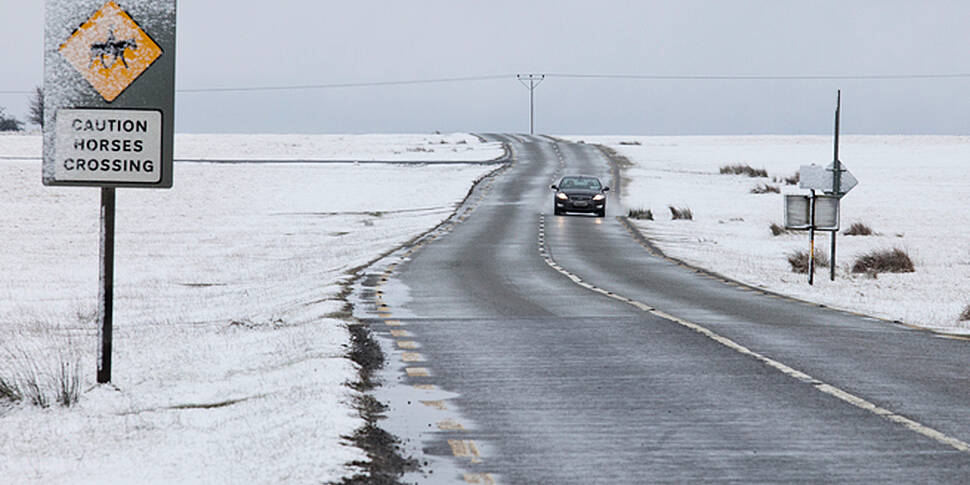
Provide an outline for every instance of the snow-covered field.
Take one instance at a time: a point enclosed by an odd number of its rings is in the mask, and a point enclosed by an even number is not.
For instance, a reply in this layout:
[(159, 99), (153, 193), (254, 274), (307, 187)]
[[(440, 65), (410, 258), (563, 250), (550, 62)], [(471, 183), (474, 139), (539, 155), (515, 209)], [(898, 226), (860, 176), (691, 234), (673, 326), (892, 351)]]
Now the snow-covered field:
[[(782, 194), (750, 194), (752, 187), (766, 183), (782, 187), (782, 193), (805, 193), (809, 191), (767, 179), (718, 174), (720, 166), (739, 163), (767, 169), (770, 177), (790, 177), (803, 165), (825, 165), (832, 161), (833, 149), (831, 136), (736, 136), (728, 137), (572, 137), (610, 146), (635, 164), (623, 172), (628, 179), (622, 198), (627, 209), (651, 209), (657, 221), (637, 221), (638, 227), (670, 255), (752, 285), (837, 307), (950, 332), (968, 333), (970, 326), (958, 318), (970, 300), (970, 212), (966, 208), (970, 202), (970, 138), (951, 136), (843, 136), (839, 157), (861, 183), (842, 200), (842, 230), (854, 222), (864, 222), (879, 234), (872, 237), (838, 235), (836, 282), (829, 282), (827, 268), (819, 268), (814, 287), (807, 285), (807, 275), (792, 273), (786, 255), (809, 247), (808, 234), (804, 231), (776, 237), (768, 230), (771, 223), (784, 224)], [(913, 260), (916, 273), (898, 274), (879, 273), (876, 279), (849, 272), (856, 257), (873, 249), (903, 248)], [(668, 205), (689, 207), (694, 215), (693, 221), (671, 221)], [(816, 245), (828, 253), (829, 233), (816, 234)]]
[[(354, 392), (344, 385), (356, 379), (355, 366), (344, 357), (350, 338), (337, 314), (344, 306), (337, 296), (349, 272), (445, 220), (475, 180), (494, 168), (482, 165), (248, 164), (176, 163), (173, 190), (118, 189), (113, 387), (95, 387), (99, 191), (95, 188), (54, 188), (41, 186), (40, 145), (38, 136), (0, 136), (0, 245), (0, 380), (32, 373), (50, 397), (62, 365), (79, 366), (81, 398), (75, 407), (0, 404), (0, 483), (321, 483), (353, 473), (346, 463), (366, 457), (342, 440), (363, 423), (350, 403)], [(390, 159), (418, 154), (422, 160), (487, 160), (502, 155), (502, 149), (467, 135), (428, 135), (367, 137), (199, 136), (178, 137), (180, 158), (349, 159)]]
[[(235, 160), (306, 161), (371, 161), (432, 162), (481, 161), (495, 159), (503, 156), (503, 145), (498, 142), (483, 142), (474, 135), (459, 133), (449, 134), (408, 135), (386, 134), (352, 135), (269, 135), (225, 134), (215, 135), (197, 134), (175, 134), (175, 160), (194, 160), (217, 161)], [(0, 135), (0, 145), (3, 149), (0, 158), (41, 158), (42, 138), (38, 135)]]

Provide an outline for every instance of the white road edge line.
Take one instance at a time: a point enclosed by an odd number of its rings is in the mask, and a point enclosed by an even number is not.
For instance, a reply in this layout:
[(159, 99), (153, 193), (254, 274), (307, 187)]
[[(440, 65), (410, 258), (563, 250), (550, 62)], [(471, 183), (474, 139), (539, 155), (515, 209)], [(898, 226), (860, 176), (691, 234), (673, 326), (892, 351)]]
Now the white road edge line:
[[(970, 444), (891, 411), (841, 389), (821, 381), (805, 373), (749, 349), (700, 325), (663, 312), (645, 304), (597, 287), (585, 282), (559, 265), (553, 260), (544, 244), (540, 243), (539, 254), (550, 267), (567, 277), (580, 286), (633, 306), (641, 310), (695, 331), (737, 352), (754, 358), (792, 378), (813, 386), (816, 390), (834, 397), (861, 409), (865, 410), (903, 426), (917, 433), (965, 453), (970, 453)], [(544, 215), (539, 215), (540, 238), (545, 241), (544, 226)]]

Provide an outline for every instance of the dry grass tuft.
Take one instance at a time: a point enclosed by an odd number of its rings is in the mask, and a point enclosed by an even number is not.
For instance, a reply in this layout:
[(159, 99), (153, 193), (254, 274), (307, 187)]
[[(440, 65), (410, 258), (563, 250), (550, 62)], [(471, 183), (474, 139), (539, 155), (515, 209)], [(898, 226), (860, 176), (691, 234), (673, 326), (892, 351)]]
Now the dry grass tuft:
[(760, 184), (752, 188), (750, 192), (754, 194), (780, 193), (781, 192), (779, 187), (766, 184)]
[(671, 213), (672, 220), (693, 220), (693, 214), (690, 208), (686, 207), (679, 208), (672, 206), (667, 206)]
[(916, 271), (911, 259), (906, 252), (898, 248), (890, 250), (877, 250), (861, 256), (857, 258), (852, 268), (852, 273), (867, 273), (871, 274), (886, 273), (907, 273)]
[[(788, 261), (794, 273), (808, 274), (809, 270), (809, 252), (804, 250), (791, 253), (787, 256)], [(828, 254), (818, 249), (815, 249), (815, 269), (829, 265)]]
[(960, 321), (970, 321), (970, 305), (967, 305), (961, 314), (959, 318)]
[(777, 236), (791, 234), (792, 232), (783, 226), (776, 223), (771, 223), (769, 227), (771, 232), (773, 236)]
[(12, 402), (26, 402), (45, 409), (55, 403), (65, 406), (71, 406), (79, 401), (81, 386), (81, 360), (70, 338), (59, 337), (53, 330), (47, 330), (44, 336), (45, 341), (39, 342), (37, 346), (28, 347), (18, 344), (4, 346), (0, 351), (0, 399)]
[(854, 222), (848, 229), (843, 232), (844, 235), (849, 236), (869, 236), (874, 234), (874, 231), (867, 225), (863, 223), (859, 222)]
[(787, 185), (797, 185), (800, 180), (800, 175), (797, 171), (794, 175), (787, 177), (772, 177), (773, 182), (778, 183), (784, 183)]
[(628, 217), (632, 219), (645, 220), (654, 220), (654, 219), (651, 209), (645, 209), (640, 208), (636, 209), (632, 209), (628, 211)]
[(727, 165), (720, 167), (720, 174), (745, 175), (749, 177), (760, 177), (767, 178), (768, 176), (766, 169), (755, 169), (746, 164), (737, 164), (733, 165)]

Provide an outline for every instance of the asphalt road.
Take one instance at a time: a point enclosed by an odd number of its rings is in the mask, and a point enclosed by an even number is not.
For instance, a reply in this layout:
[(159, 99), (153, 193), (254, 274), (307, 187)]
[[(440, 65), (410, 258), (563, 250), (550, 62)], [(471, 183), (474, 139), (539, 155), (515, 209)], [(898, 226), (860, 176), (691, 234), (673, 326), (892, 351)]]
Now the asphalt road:
[(594, 146), (559, 142), (540, 137), (491, 135), (510, 144), (515, 162), (470, 198), (473, 204), (462, 211), (464, 220), (394, 263), (396, 255), (374, 269), (367, 305), (357, 305), (356, 313), (381, 337), (391, 361), (377, 397), (389, 405), (386, 429), (404, 439), (404, 450), (426, 465), (404, 479), (424, 483), (592, 484), (679, 482), (882, 482), (965, 483), (970, 481), (970, 343), (751, 291), (681, 266), (649, 252), (616, 217), (622, 210), (614, 195), (608, 202), (606, 218), (552, 215), (550, 184), (565, 172), (597, 175), (614, 187), (609, 161)]

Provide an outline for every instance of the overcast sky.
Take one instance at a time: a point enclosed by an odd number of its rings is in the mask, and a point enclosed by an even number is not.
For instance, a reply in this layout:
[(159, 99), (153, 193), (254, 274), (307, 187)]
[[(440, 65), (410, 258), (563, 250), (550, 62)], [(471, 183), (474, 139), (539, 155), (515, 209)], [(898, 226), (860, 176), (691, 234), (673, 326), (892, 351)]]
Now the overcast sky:
[[(513, 78), (515, 73), (748, 76), (841, 76), (970, 74), (970, 1), (782, 1), (679, 0), (673, 1), (461, 1), (181, 0), (178, 7), (176, 131), (185, 132), (355, 133), (368, 132), (528, 132), (529, 92)], [(831, 132), (836, 90), (843, 89), (843, 128), (846, 133), (901, 134), (970, 134), (970, 76), (946, 79), (849, 80), (654, 80), (582, 79), (551, 76), (536, 89), (536, 131), (557, 134), (818, 134)], [(27, 95), (6, 92), (30, 90), (42, 81), (43, 0), (0, 0), (0, 106), (25, 119)], [(451, 83), (295, 90), (199, 93), (195, 89), (381, 82), (505, 74), (505, 78)]]

